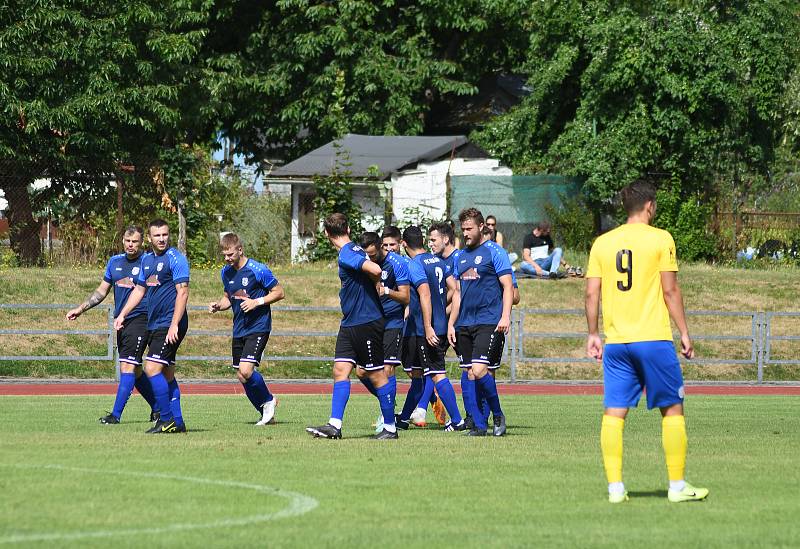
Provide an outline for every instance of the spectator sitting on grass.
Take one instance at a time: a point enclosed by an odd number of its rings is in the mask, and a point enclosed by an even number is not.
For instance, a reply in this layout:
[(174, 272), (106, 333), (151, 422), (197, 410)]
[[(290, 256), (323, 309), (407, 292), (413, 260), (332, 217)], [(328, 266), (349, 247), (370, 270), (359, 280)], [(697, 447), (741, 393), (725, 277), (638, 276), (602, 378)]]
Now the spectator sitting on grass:
[(534, 227), (531, 233), (526, 235), (523, 242), (523, 258), (520, 268), (524, 273), (534, 276), (548, 277), (553, 279), (564, 277), (557, 271), (562, 262), (562, 249), (554, 246), (550, 233), (551, 226), (549, 222), (538, 222)]

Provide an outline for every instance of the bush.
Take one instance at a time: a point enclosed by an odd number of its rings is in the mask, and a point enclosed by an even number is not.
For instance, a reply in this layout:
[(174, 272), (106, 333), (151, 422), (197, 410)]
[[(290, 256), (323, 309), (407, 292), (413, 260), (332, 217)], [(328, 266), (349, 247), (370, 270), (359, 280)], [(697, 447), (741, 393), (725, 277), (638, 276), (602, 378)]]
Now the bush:
[(545, 205), (545, 210), (552, 225), (552, 231), (554, 240), (563, 247), (575, 251), (588, 252), (595, 235), (594, 231), (593, 214), (581, 197), (561, 196), (561, 205), (557, 207), (550, 204)]
[(696, 195), (682, 198), (678, 185), (674, 185), (667, 189), (662, 189), (657, 192), (657, 208), (654, 226), (667, 230), (671, 233), (675, 241), (677, 254), (680, 259), (692, 261), (715, 258), (718, 253), (718, 247), (715, 236), (709, 229), (712, 212), (711, 206), (703, 203), (700, 197)]

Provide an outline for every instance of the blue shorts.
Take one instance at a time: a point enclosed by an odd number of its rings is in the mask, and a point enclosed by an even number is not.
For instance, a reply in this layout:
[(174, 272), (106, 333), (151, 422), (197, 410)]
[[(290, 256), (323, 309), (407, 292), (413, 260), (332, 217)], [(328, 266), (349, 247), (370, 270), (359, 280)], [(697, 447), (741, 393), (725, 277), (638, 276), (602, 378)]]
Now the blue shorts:
[(684, 402), (684, 388), (681, 368), (672, 341), (645, 341), (640, 342), (605, 345), (603, 356), (604, 390), (604, 407), (609, 408), (628, 408), (637, 406), (643, 390), (646, 389), (647, 405), (648, 409), (661, 408)]

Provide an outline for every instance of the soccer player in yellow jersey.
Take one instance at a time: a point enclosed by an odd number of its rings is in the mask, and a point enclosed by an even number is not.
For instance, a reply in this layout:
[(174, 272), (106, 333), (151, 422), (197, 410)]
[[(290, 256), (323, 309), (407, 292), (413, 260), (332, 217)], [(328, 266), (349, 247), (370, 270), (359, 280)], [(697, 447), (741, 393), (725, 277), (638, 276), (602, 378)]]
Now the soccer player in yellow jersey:
[[(604, 413), (601, 430), (601, 445), (609, 492), (609, 502), (620, 503), (628, 499), (622, 479), (623, 429), (629, 408), (636, 407), (645, 387), (648, 410), (658, 406), (662, 415), (662, 439), (669, 481), (668, 500), (672, 502), (694, 501), (706, 498), (709, 489), (692, 487), (684, 478), (687, 444), (683, 405), (684, 393), (682, 373), (673, 343), (669, 317), (673, 319), (680, 333), (681, 354), (690, 360), (694, 355), (693, 345), (688, 333), (681, 293), (677, 281), (677, 266), (674, 241), (669, 232), (649, 226), (656, 212), (655, 188), (647, 182), (638, 181), (621, 190), (622, 201), (628, 216), (627, 223), (597, 238), (591, 249), (588, 268), (585, 306), (588, 325), (587, 354), (603, 363), (604, 383)], [(599, 334), (598, 320), (601, 295), (605, 337), (605, 349)]]

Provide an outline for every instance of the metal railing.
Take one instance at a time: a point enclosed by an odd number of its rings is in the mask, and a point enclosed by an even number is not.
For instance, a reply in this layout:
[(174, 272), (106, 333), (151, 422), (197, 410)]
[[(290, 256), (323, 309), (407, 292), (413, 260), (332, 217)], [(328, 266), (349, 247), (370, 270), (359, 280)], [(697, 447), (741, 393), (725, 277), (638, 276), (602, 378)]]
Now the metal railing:
[[(776, 317), (800, 317), (800, 312), (731, 312), (707, 311), (687, 311), (687, 316), (748, 319), (749, 332), (736, 335), (716, 333), (692, 333), (693, 340), (744, 341), (749, 342), (749, 358), (697, 358), (692, 360), (691, 364), (723, 364), (754, 365), (757, 369), (757, 382), (763, 382), (764, 365), (800, 365), (800, 360), (772, 359), (772, 341), (800, 341), (800, 335), (773, 335), (773, 322)], [(577, 364), (594, 362), (591, 358), (563, 356), (527, 356), (525, 344), (526, 340), (585, 339), (586, 331), (526, 331), (526, 321), (533, 317), (545, 319), (550, 326), (556, 317), (573, 316), (581, 320), (584, 313), (581, 309), (542, 309), (529, 308), (513, 310), (510, 331), (507, 337), (502, 361), (510, 367), (510, 382), (519, 381), (519, 366), (524, 364), (565, 363)], [(0, 335), (69, 335), (102, 336), (106, 338), (107, 354), (100, 355), (0, 355), (0, 361), (116, 361), (117, 376), (119, 371), (116, 353), (116, 334), (113, 328), (113, 308), (109, 305), (99, 305), (96, 309), (106, 311), (106, 327), (102, 329), (71, 330), (51, 329), (0, 329)], [(56, 304), (0, 304), (0, 313), (5, 310), (68, 310), (74, 305)], [(270, 355), (263, 358), (270, 361), (329, 362), (333, 360), (334, 356)], [(271, 332), (271, 337), (336, 337), (337, 331), (288, 331), (276, 330)], [(290, 312), (306, 312), (339, 313), (339, 309), (334, 307), (275, 306), (271, 308), (275, 313)], [(191, 328), (185, 337), (230, 337), (232, 330), (204, 330)], [(230, 361), (230, 354), (220, 355), (178, 355), (181, 361)], [(204, 311), (207, 307), (196, 305), (187, 307), (191, 311)], [(451, 356), (447, 360), (452, 362), (457, 360)]]

